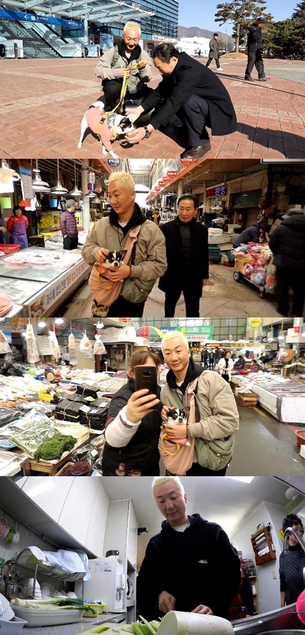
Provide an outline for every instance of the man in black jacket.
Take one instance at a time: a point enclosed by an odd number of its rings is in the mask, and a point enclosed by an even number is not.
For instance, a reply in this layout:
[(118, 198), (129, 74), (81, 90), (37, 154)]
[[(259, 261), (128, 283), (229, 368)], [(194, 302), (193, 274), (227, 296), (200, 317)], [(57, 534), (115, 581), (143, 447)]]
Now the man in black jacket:
[(249, 29), (247, 46), (248, 52), (248, 61), (245, 73), (245, 79), (249, 81), (254, 81), (254, 79), (250, 76), (254, 66), (254, 64), (258, 73), (258, 81), (268, 81), (265, 75), (263, 59), (262, 58), (262, 46), (263, 48), (262, 40), (263, 26), (264, 22), (262, 18), (258, 18), (254, 24)]
[(216, 75), (202, 64), (185, 53), (180, 53), (172, 44), (164, 43), (156, 47), (153, 53), (154, 64), (164, 77), (155, 90), (129, 116), (132, 121), (138, 119), (143, 112), (159, 106), (159, 110), (154, 115), (148, 125), (131, 132), (125, 135), (131, 143), (138, 142), (147, 137), (157, 128), (186, 148), (180, 158), (195, 159), (201, 158), (210, 152), (211, 146), (206, 126), (210, 127), (213, 135), (226, 135), (236, 131), (236, 114), (228, 92)]
[(196, 198), (190, 194), (185, 194), (178, 199), (178, 218), (165, 224), (161, 228), (165, 237), (168, 268), (166, 272), (160, 279), (159, 288), (165, 292), (165, 317), (173, 317), (176, 305), (182, 291), (184, 295), (187, 317), (199, 317), (199, 306), (202, 293), (202, 286), (208, 285), (209, 269), (208, 246), (208, 232), (206, 227), (195, 220), (197, 212), (197, 205)]
[[(160, 512), (166, 519), (162, 524), (161, 532), (152, 538), (147, 545), (145, 556), (138, 575), (137, 585), (138, 613), (148, 620), (155, 619), (159, 616), (172, 610), (191, 612), (220, 616), (228, 619), (228, 609), (240, 585), (240, 565), (236, 550), (231, 546), (228, 536), (218, 524), (207, 521), (198, 514), (186, 515), (186, 497), (182, 483), (177, 477), (156, 477), (153, 482), (153, 495)], [(225, 571), (225, 576), (220, 573)]]
[(214, 33), (213, 38), (210, 40), (209, 45), (209, 57), (207, 61), (206, 66), (207, 68), (211, 63), (214, 58), (215, 59), (217, 70), (221, 71), (223, 70), (221, 66), (220, 67), (219, 56), (219, 55), (218, 33)]
[(279, 312), (287, 317), (289, 309), (289, 298), (288, 293), (290, 286), (293, 290), (293, 294), (292, 315), (302, 317), (305, 294), (305, 219), (304, 212), (300, 209), (296, 208), (290, 210), (281, 223), (273, 232), (270, 237), (269, 246), (274, 255), (273, 262), (276, 266), (278, 309)]

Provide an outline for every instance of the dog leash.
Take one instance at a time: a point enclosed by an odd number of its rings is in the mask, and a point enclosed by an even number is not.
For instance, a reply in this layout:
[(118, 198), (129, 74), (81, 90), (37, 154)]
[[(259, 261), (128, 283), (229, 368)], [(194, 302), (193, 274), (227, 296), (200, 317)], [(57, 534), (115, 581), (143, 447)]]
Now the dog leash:
[[(119, 109), (126, 95), (127, 89), (127, 73), (132, 70), (138, 69), (142, 69), (146, 66), (147, 62), (145, 59), (140, 62), (135, 62), (124, 70), (122, 86), (119, 101), (117, 105), (110, 111), (103, 114), (99, 123), (96, 134), (101, 137), (101, 131), (105, 121), (107, 117), (115, 112)], [(114, 127), (109, 130), (111, 130), (112, 134), (112, 139), (110, 140), (115, 140), (116, 136), (117, 136), (116, 131)]]

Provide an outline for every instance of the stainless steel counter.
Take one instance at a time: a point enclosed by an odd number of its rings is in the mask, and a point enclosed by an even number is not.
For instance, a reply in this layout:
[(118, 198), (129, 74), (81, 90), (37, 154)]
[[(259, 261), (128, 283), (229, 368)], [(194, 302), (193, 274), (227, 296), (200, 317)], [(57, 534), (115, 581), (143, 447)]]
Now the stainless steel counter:
[[(6, 263), (6, 259), (4, 256), (0, 262), (0, 294), (11, 298), (14, 304), (7, 317), (17, 316), (30, 317), (52, 316), (61, 304), (67, 300), (70, 295), (74, 292), (89, 274), (91, 269), (85, 262), (80, 254), (78, 260), (68, 268), (42, 266), (16, 265)], [(32, 247), (28, 249), (34, 252), (42, 249)]]

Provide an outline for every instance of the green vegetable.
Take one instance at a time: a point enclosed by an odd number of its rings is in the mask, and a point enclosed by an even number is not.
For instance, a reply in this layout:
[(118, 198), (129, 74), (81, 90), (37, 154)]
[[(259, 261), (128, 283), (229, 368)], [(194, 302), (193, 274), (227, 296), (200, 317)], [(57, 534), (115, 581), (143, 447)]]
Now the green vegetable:
[[(38, 609), (46, 605), (52, 605), (55, 609), (54, 604), (59, 608), (68, 609), (77, 609), (91, 611), (94, 615), (95, 613), (94, 609), (88, 605), (83, 603), (83, 600), (80, 598), (50, 598), (42, 600), (24, 600), (26, 601), (19, 600), (18, 604), (21, 605), (20, 602), (25, 602), (24, 608), (34, 608)], [(15, 602), (17, 605), (17, 600)]]
[[(157, 631), (161, 623), (156, 620), (149, 622), (144, 618), (141, 616), (139, 616), (143, 623), (139, 622), (132, 623), (131, 625), (133, 629), (133, 635), (157, 635)], [(126, 630), (127, 632), (127, 629), (123, 629)], [(129, 629), (128, 632), (130, 632)]]
[(39, 461), (41, 459), (46, 461), (51, 460), (60, 459), (63, 453), (63, 452), (71, 450), (74, 446), (76, 442), (76, 438), (70, 435), (63, 435), (56, 429), (53, 437), (45, 439), (37, 449), (34, 455), (34, 459)]

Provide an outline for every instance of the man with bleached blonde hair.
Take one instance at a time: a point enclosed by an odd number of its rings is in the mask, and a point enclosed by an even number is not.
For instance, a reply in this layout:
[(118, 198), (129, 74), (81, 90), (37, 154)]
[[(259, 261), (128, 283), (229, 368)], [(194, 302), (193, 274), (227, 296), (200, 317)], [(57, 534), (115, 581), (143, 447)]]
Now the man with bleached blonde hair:
[[(176, 477), (155, 477), (152, 484), (153, 496), (159, 510), (165, 518), (160, 533), (152, 537), (147, 546), (145, 556), (137, 578), (137, 597), (139, 614), (148, 620), (156, 619), (161, 615), (173, 610), (191, 612), (228, 618), (228, 609), (239, 587), (240, 579), (240, 565), (236, 550), (231, 546), (228, 536), (218, 524), (205, 520), (197, 513), (188, 516), (186, 512), (187, 497), (182, 482)], [(226, 571), (226, 575), (222, 576), (220, 571)]]
[[(93, 265), (97, 262), (102, 264), (106, 260), (110, 250), (123, 251), (130, 231), (135, 228), (139, 228), (136, 240), (133, 246), (129, 263), (122, 263), (115, 269), (109, 268), (102, 276), (113, 282), (130, 280), (128, 285), (123, 282), (121, 293), (109, 308), (108, 316), (115, 317), (142, 317), (145, 302), (157, 279), (163, 274), (167, 267), (166, 260), (165, 239), (160, 229), (151, 221), (147, 219), (135, 201), (135, 184), (130, 174), (122, 172), (115, 172), (109, 177), (108, 194), (110, 209), (110, 214), (96, 222), (88, 235), (82, 253), (84, 259), (88, 264)], [(93, 315), (100, 315), (98, 303), (94, 300)]]
[[(193, 465), (185, 474), (189, 476), (224, 476), (233, 454), (234, 446), (234, 433), (239, 429), (239, 416), (234, 397), (230, 386), (218, 373), (209, 370), (203, 371), (201, 366), (194, 364), (186, 337), (179, 331), (169, 331), (163, 337), (161, 346), (165, 362), (170, 369), (166, 376), (167, 383), (162, 387), (160, 399), (163, 405), (162, 418), (166, 425), (165, 431), (168, 439), (174, 443), (176, 439), (195, 438)], [(167, 414), (170, 408), (189, 409), (190, 401), (193, 397), (195, 401), (195, 420), (184, 425), (167, 424)], [(209, 448), (209, 452), (204, 451), (207, 444)]]
[(113, 47), (107, 50), (101, 57), (95, 70), (95, 74), (102, 79), (102, 86), (104, 93), (106, 111), (112, 110), (118, 102), (120, 97), (124, 74), (127, 74), (127, 90), (124, 100), (138, 100), (146, 98), (152, 91), (145, 86), (152, 78), (150, 58), (147, 52), (141, 49), (139, 43), (141, 36), (141, 29), (140, 25), (134, 22), (127, 22), (124, 27), (122, 39)]

